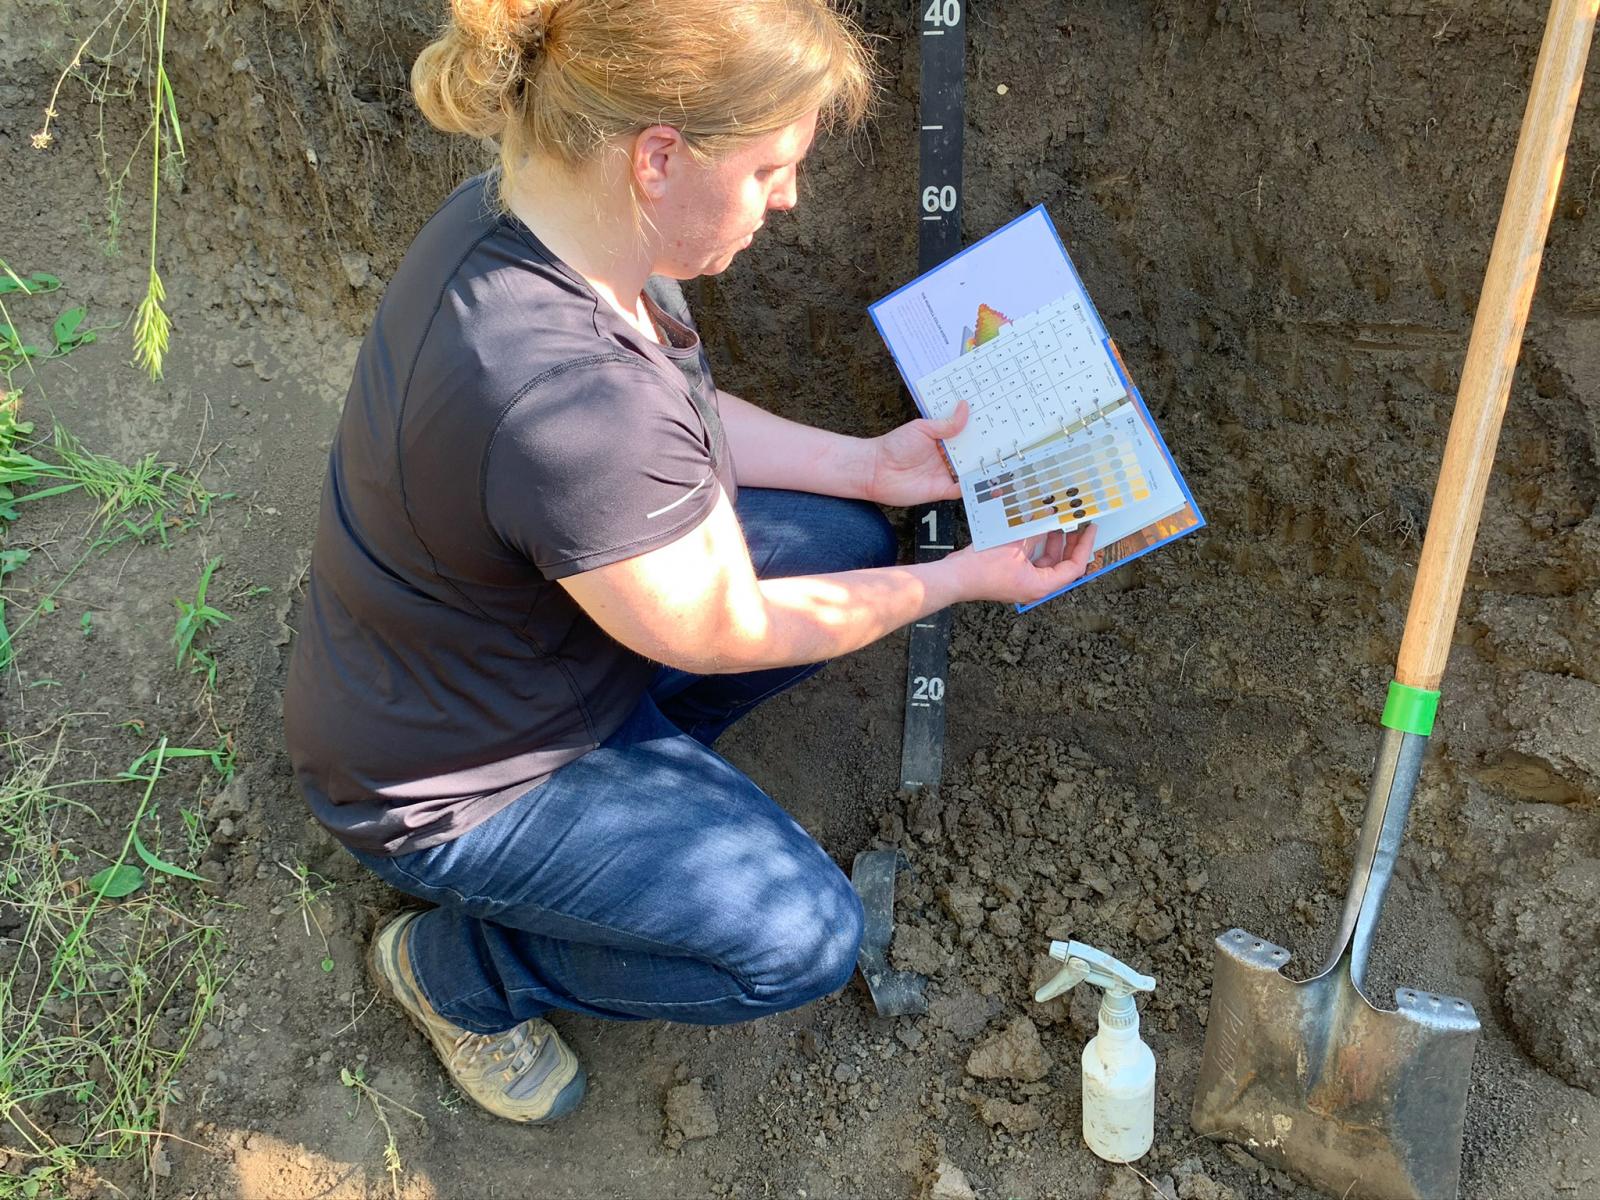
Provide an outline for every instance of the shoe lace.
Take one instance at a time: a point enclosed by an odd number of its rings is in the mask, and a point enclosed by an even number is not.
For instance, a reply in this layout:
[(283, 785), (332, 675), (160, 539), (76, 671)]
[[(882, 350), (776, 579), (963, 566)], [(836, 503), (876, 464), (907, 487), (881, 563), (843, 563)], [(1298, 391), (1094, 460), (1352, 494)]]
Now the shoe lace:
[(497, 1069), (507, 1083), (513, 1082), (533, 1061), (540, 1045), (529, 1037), (525, 1026), (520, 1025), (510, 1030), (492, 1034), (477, 1034), (466, 1031), (457, 1037), (453, 1046), (450, 1063), (453, 1069), (488, 1072)]

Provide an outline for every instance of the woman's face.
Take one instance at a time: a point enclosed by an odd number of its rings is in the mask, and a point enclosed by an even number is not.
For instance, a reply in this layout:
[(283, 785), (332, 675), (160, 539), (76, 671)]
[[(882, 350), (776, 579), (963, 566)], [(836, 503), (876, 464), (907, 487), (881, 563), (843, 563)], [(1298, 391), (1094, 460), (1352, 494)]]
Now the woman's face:
[[(787, 210), (796, 204), (797, 168), (812, 144), (818, 117), (813, 113), (768, 135), (740, 144), (729, 154), (707, 165), (695, 161), (674, 130), (658, 135), (660, 145), (644, 155), (640, 185), (645, 194), (646, 210), (660, 236), (654, 271), (678, 279), (717, 274), (726, 269), (736, 255), (748, 246), (770, 210)], [(647, 148), (642, 144), (654, 131), (641, 135), (641, 154)]]

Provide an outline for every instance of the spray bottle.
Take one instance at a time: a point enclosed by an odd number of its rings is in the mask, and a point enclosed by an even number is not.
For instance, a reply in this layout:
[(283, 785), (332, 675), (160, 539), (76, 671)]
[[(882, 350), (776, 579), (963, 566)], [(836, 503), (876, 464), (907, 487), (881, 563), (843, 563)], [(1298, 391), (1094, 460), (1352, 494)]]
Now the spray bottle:
[(1051, 941), (1049, 954), (1067, 965), (1037, 991), (1034, 999), (1043, 1003), (1085, 981), (1104, 990), (1097, 1035), (1085, 1047), (1082, 1058), (1082, 1088), (1083, 1136), (1091, 1151), (1110, 1162), (1133, 1162), (1145, 1154), (1153, 1142), (1155, 1065), (1153, 1051), (1139, 1038), (1139, 1019), (1133, 993), (1154, 991), (1156, 979), (1139, 974), (1105, 953), (1075, 941)]

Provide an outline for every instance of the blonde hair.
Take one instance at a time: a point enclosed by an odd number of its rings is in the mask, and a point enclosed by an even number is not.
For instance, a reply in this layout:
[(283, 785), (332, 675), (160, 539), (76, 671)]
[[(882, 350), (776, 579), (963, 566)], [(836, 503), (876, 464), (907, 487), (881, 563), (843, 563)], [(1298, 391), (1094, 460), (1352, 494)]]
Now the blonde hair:
[(439, 129), (495, 140), (499, 146), (503, 183), (531, 153), (549, 154), (575, 168), (591, 159), (614, 139), (660, 123), (681, 131), (691, 152), (703, 160), (713, 160), (743, 140), (771, 133), (817, 110), (823, 124), (858, 125), (870, 107), (874, 89), (874, 69), (859, 30), (826, 0), (450, 0), (450, 13), (438, 37), (421, 52), (411, 72), (412, 91), (424, 116)]

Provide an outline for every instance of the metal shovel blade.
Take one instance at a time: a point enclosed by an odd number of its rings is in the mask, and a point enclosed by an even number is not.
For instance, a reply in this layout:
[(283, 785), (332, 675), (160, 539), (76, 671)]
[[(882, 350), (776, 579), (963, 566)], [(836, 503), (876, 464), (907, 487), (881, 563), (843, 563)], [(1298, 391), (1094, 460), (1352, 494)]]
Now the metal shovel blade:
[(853, 862), (851, 881), (863, 904), (865, 921), (862, 941), (858, 956), (858, 966), (879, 1016), (919, 1015), (927, 1011), (925, 992), (927, 980), (919, 974), (894, 970), (888, 963), (888, 950), (893, 934), (895, 878), (900, 871), (909, 869), (909, 862), (899, 849), (858, 852)]
[(1395, 992), (1396, 1011), (1376, 1009), (1356, 988), (1344, 959), (1332, 971), (1300, 983), (1280, 974), (1291, 958), (1285, 950), (1237, 928), (1218, 938), (1207, 1041), (1193, 1113), (1195, 1130), (1240, 1143), (1259, 1159), (1298, 1171), (1334, 1196), (1398, 1200), (1449, 1200), (1457, 1191), (1465, 1103), (1479, 1020), (1465, 1000), (1407, 989)]
[(1239, 1143), (1259, 1159), (1297, 1172), (1340, 1200), (1452, 1200), (1458, 1187), (1467, 1090), (1479, 1022), (1470, 1002), (1403, 987), (1395, 993), (1395, 1011), (1379, 1009), (1362, 991), (1362, 978), (1383, 898), (1396, 861), (1427, 738), (1390, 729), (1381, 744), (1339, 935), (1324, 967), (1308, 981), (1293, 981), (1280, 974), (1291, 958), (1287, 950), (1236, 928), (1217, 938), (1211, 1009), (1191, 1122), (1198, 1133)]

